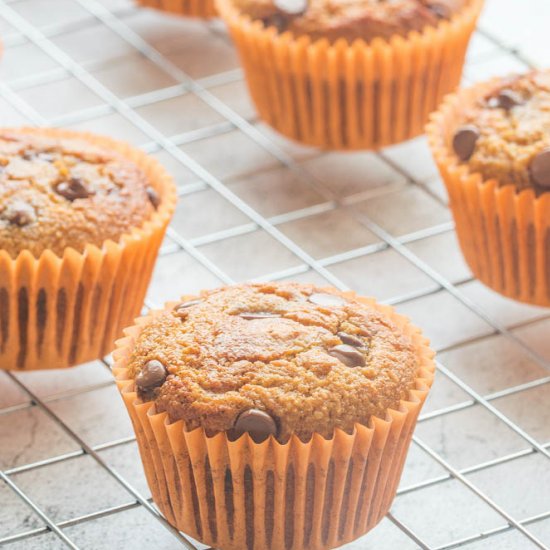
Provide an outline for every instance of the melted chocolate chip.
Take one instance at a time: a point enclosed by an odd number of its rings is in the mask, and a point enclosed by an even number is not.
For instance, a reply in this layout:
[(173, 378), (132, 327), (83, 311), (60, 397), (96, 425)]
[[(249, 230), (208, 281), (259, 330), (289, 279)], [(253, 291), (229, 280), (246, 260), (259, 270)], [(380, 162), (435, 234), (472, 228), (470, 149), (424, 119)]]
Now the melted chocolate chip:
[(497, 106), (507, 111), (508, 111), (517, 106), (522, 104), (523, 102), (522, 98), (515, 92), (511, 90), (502, 90), (497, 97)]
[(177, 316), (183, 319), (187, 318), (188, 313), (188, 309), (202, 302), (202, 300), (193, 300), (191, 301), (185, 302), (178, 305), (174, 307), (174, 311), (176, 315)]
[(273, 0), (275, 7), (282, 12), (286, 14), (293, 15), (298, 15), (302, 14), (307, 10), (309, 2), (308, 0)]
[(479, 130), (474, 125), (467, 125), (458, 129), (453, 138), (453, 149), (461, 161), (466, 161), (470, 159), (475, 149), (476, 143), (480, 136)]
[(17, 200), (7, 207), (3, 214), (3, 217), (13, 224), (22, 227), (30, 224), (36, 221), (36, 213), (34, 208), (29, 204), (21, 200)]
[(325, 306), (340, 306), (345, 304), (346, 300), (340, 296), (335, 294), (321, 293), (314, 293), (309, 296), (308, 299), (311, 303), (318, 305)]
[(157, 209), (161, 202), (160, 198), (157, 192), (153, 187), (149, 186), (146, 189), (147, 197), (148, 195), (149, 200), (155, 209)]
[(450, 19), (452, 15), (452, 12), (449, 6), (444, 4), (434, 3), (428, 6), (428, 9), (439, 19)]
[(363, 354), (358, 350), (354, 347), (345, 344), (336, 346), (328, 351), (329, 355), (333, 356), (344, 364), (349, 367), (357, 367), (365, 365), (365, 358)]
[(77, 177), (73, 177), (68, 181), (62, 182), (57, 185), (55, 189), (57, 193), (71, 202), (78, 199), (84, 199), (94, 194), (86, 186), (83, 180)]
[(243, 433), (248, 432), (251, 437), (257, 444), (267, 439), (270, 435), (276, 435), (277, 431), (277, 427), (274, 419), (266, 412), (256, 409), (251, 409), (240, 414), (235, 423), (233, 430), (233, 434), (236, 438), (240, 437)]
[(343, 343), (355, 347), (363, 347), (366, 343), (358, 336), (354, 335), (344, 332), (338, 332), (337, 335)]
[(283, 33), (286, 29), (287, 25), (287, 21), (285, 17), (281, 14), (274, 14), (271, 16), (263, 19), (264, 26), (267, 28), (271, 27), (275, 27), (278, 33)]
[(532, 161), (530, 166), (531, 180), (537, 185), (546, 188), (550, 188), (550, 147), (545, 149), (544, 149), (535, 156)]
[(264, 312), (244, 312), (239, 314), (239, 318), (240, 317), (246, 320), (268, 319), (269, 318), (277, 318), (281, 317), (278, 313)]
[(136, 378), (136, 384), (139, 389), (143, 391), (149, 391), (162, 385), (165, 381), (168, 375), (168, 373), (164, 365), (159, 360), (149, 360), (144, 366)]

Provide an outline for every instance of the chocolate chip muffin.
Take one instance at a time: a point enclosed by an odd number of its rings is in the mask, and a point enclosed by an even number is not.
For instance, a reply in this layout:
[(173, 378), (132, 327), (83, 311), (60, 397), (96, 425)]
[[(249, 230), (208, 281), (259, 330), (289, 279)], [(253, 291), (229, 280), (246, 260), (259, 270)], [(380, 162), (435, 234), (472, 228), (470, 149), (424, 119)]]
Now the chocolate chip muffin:
[(217, 11), (227, 24), (241, 60), (251, 96), (261, 119), (283, 135), (298, 142), (328, 150), (375, 150), (407, 140), (422, 134), (430, 113), (436, 109), (442, 99), (459, 85), (467, 47), (484, 0), (216, 0)]
[(518, 191), (532, 187), (539, 194), (550, 190), (550, 71), (546, 70), (498, 80), (494, 82), (488, 90), (464, 111), (459, 124), (452, 137), (452, 147), (459, 161), (468, 166), (469, 170), (481, 174), (485, 180), (496, 179), (500, 185), (514, 185)]
[(154, 501), (171, 525), (210, 547), (228, 550), (277, 550), (288, 548), (327, 550), (338, 547), (365, 534), (385, 517), (395, 496), (417, 419), (432, 384), (435, 370), (433, 354), (421, 332), (391, 308), (348, 292), (296, 283), (240, 284), (201, 293), (199, 297), (187, 297), (141, 319), (126, 330), (113, 353), (113, 373), (134, 427), (141, 458)]
[(272, 435), (284, 443), (293, 433), (306, 441), (315, 433), (331, 438), (336, 427), (351, 433), (356, 423), (367, 424), (372, 415), (384, 418), (389, 408), (397, 409), (413, 387), (419, 365), (411, 340), (387, 317), (378, 310), (334, 290), (319, 289), (311, 285), (282, 284), (246, 284), (205, 292), (197, 299), (184, 302), (154, 318), (143, 330), (136, 342), (128, 365), (130, 377), (135, 379), (139, 396), (145, 401), (154, 401), (157, 411), (166, 411), (172, 422), (183, 420), (188, 430), (202, 426), (209, 435), (227, 431), (233, 439), (248, 431), (256, 441)]
[(482, 82), (448, 96), (427, 127), (428, 139), (437, 165), (446, 186), (460, 244), (467, 262), (475, 276), (493, 290), (515, 300), (550, 308), (550, 71), (545, 70)]
[(358, 39), (369, 41), (377, 37), (388, 39), (395, 35), (405, 36), (412, 31), (421, 31), (428, 26), (436, 26), (439, 21), (450, 18), (464, 6), (466, 0), (304, 0), (233, 0), (236, 7), (243, 13), (254, 19), (259, 19), (267, 26), (273, 26), (280, 32), (291, 31), (296, 37), (306, 35), (314, 39), (325, 38), (332, 42), (342, 38), (352, 41)]
[(45, 128), (21, 128), (17, 129), (0, 129), (0, 370), (26, 370), (63, 368), (105, 357), (122, 331), (140, 312), (159, 248), (174, 210), (177, 197), (173, 180), (155, 159), (123, 142), (87, 133)]
[(157, 192), (150, 184), (143, 170), (120, 154), (79, 139), (58, 138), (45, 135), (10, 130), (0, 132), (0, 248), (14, 258), (23, 250), (28, 250), (37, 258), (46, 250), (50, 250), (60, 257), (68, 247), (82, 253), (87, 244), (93, 244), (100, 248), (109, 239), (116, 242), (133, 228), (142, 226), (159, 206), (160, 198)]

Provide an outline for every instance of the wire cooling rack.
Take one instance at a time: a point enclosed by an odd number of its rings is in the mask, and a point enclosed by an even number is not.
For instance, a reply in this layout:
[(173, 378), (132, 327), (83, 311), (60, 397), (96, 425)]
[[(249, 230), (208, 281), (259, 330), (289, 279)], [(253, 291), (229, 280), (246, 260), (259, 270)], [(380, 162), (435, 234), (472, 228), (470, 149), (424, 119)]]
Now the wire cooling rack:
[[(181, 201), (160, 256), (146, 306), (156, 306), (179, 294), (244, 279), (265, 280), (298, 279), (354, 289), (392, 303), (426, 329), (439, 353), (438, 379), (417, 430), (402, 483), (392, 511), (376, 530), (345, 548), (352, 549), (550, 548), (550, 311), (512, 303), (490, 292), (472, 278), (459, 253), (444, 192), (423, 138), (375, 153), (322, 153), (286, 142), (259, 123), (251, 107), (233, 49), (221, 23), (184, 20), (136, 8), (127, 0), (0, 0), (0, 31), (5, 47), (0, 73), (0, 121), (2, 125), (34, 124), (84, 128), (129, 140), (158, 156), (176, 176)], [(62, 372), (0, 373), (0, 546), (29, 549), (69, 548), (204, 548), (171, 528), (156, 511), (145, 483), (130, 425), (105, 360)], [(471, 47), (465, 74), (466, 83), (543, 64), (549, 9), (547, 0), (525, 0), (520, 8), (515, 0), (490, 0)]]

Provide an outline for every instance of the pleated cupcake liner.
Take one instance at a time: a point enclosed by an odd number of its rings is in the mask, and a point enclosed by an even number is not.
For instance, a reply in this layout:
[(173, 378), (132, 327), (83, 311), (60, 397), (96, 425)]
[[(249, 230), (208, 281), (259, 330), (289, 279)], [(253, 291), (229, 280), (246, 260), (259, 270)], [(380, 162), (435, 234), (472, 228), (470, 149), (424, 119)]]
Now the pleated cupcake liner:
[(88, 244), (82, 253), (69, 247), (61, 257), (47, 249), (36, 259), (29, 250), (24, 250), (14, 259), (5, 251), (0, 250), (0, 370), (25, 370), (63, 368), (101, 358), (111, 351), (115, 340), (122, 336), (122, 332), (140, 313), (159, 249), (176, 204), (176, 191), (172, 179), (157, 161), (127, 144), (91, 134), (57, 129), (30, 129), (16, 130), (59, 138), (78, 139), (117, 152), (141, 168), (161, 199), (158, 209), (140, 228), (135, 228), (115, 242), (108, 239), (101, 248)]
[(416, 421), (432, 384), (435, 370), (433, 352), (419, 330), (389, 307), (376, 304), (372, 299), (360, 298), (367, 304), (389, 316), (412, 340), (417, 351), (418, 363), (417, 378), (407, 400), (402, 400), (398, 410), (388, 410), (385, 418), (372, 417), (368, 426), (357, 424), (350, 435), (338, 429), (330, 440), (316, 434), (306, 443), (294, 436), (284, 445), (272, 437), (262, 443), (255, 443), (247, 433), (235, 441), (230, 441), (224, 432), (209, 438), (202, 428), (188, 431), (183, 421), (171, 423), (166, 413), (157, 413), (153, 403), (143, 403), (137, 396), (134, 381), (129, 378), (127, 367), (135, 342), (143, 328), (158, 312), (137, 320), (137, 324), (125, 331), (126, 337), (117, 342), (113, 372), (134, 427), (145, 472), (155, 503), (170, 523), (197, 540), (221, 550), (318, 550), (334, 548), (360, 537), (374, 527), (387, 513), (395, 496)]
[(464, 110), (492, 90), (500, 79), (495, 79), (487, 83), (482, 83), (447, 98), (439, 111), (433, 115), (427, 129), (430, 145), (437, 165), (447, 188), (460, 245), (467, 262), (475, 276), (486, 285), (500, 294), (519, 301), (536, 305), (550, 307), (550, 193), (545, 193), (537, 197), (533, 188), (517, 192), (515, 186), (493, 180), (485, 180), (480, 173), (472, 173), (466, 165), (460, 165), (451, 146), (453, 133), (462, 123)]
[(209, 18), (217, 16), (217, 11), (215, 7), (214, 0), (136, 0), (137, 4), (146, 7), (148, 7), (175, 14), (192, 17)]
[(216, 0), (217, 9), (228, 25), (239, 53), (250, 92), (260, 117), (277, 131), (296, 141), (326, 149), (352, 150), (357, 149), (374, 149), (401, 142), (422, 134), (430, 113), (436, 109), (445, 95), (456, 88), (460, 81), (467, 47), (483, 4), (483, 0), (468, 0), (467, 5), (449, 21), (442, 21), (435, 27), (427, 27), (421, 32), (411, 32), (407, 37), (395, 36), (388, 40), (378, 38), (369, 43), (357, 40), (350, 44), (342, 38), (331, 45), (326, 39), (313, 41), (308, 37), (295, 38), (289, 31), (279, 35), (273, 27), (265, 28), (261, 21), (253, 21), (234, 8), (234, 0)]

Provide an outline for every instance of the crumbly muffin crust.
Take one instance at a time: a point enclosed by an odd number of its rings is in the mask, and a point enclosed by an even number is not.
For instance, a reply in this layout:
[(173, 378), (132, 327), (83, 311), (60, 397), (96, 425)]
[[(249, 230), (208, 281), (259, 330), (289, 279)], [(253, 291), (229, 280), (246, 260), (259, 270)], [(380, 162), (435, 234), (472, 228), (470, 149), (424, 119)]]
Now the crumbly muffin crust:
[(70, 139), (56, 139), (41, 134), (12, 130), (0, 131), (0, 248), (15, 258), (22, 250), (29, 250), (36, 258), (47, 249), (62, 257), (65, 248), (71, 247), (82, 253), (87, 244), (95, 244), (100, 248), (107, 239), (117, 240), (133, 228), (141, 226), (152, 214), (161, 201), (153, 188), (149, 187), (146, 175), (141, 169), (115, 152), (100, 148), (84, 140)]
[(480, 97), (476, 102), (465, 110), (461, 124), (449, 138), (459, 161), (468, 166), (470, 171), (480, 173), (485, 180), (496, 179), (500, 185), (513, 185), (519, 190), (534, 188), (537, 193), (550, 191), (550, 71), (546, 70), (503, 79), (495, 84), (484, 97)]
[(369, 41), (377, 37), (388, 39), (395, 35), (405, 36), (412, 31), (421, 31), (427, 26), (436, 26), (441, 19), (449, 19), (465, 5), (465, 0), (310, 0), (305, 11), (294, 15), (277, 7), (277, 0), (233, 0), (235, 6), (243, 13), (253, 18), (262, 20), (266, 26), (275, 26), (280, 32), (291, 31), (296, 36), (309, 36), (313, 39), (326, 38), (331, 42), (343, 38), (352, 41), (358, 39)]
[(271, 431), (283, 443), (294, 433), (305, 441), (315, 432), (330, 438), (337, 427), (351, 433), (355, 423), (367, 424), (372, 414), (384, 418), (388, 408), (397, 408), (401, 399), (407, 398), (417, 376), (418, 358), (411, 340), (386, 315), (355, 299), (349, 299), (336, 290), (292, 283), (236, 285), (202, 293), (200, 297), (154, 317), (137, 338), (128, 365), (130, 379), (135, 379), (140, 397), (146, 401), (154, 401), (158, 412), (166, 411), (171, 421), (184, 420), (187, 430), (203, 427), (209, 435), (226, 431), (236, 436), (245, 431), (252, 410), (255, 420)]

